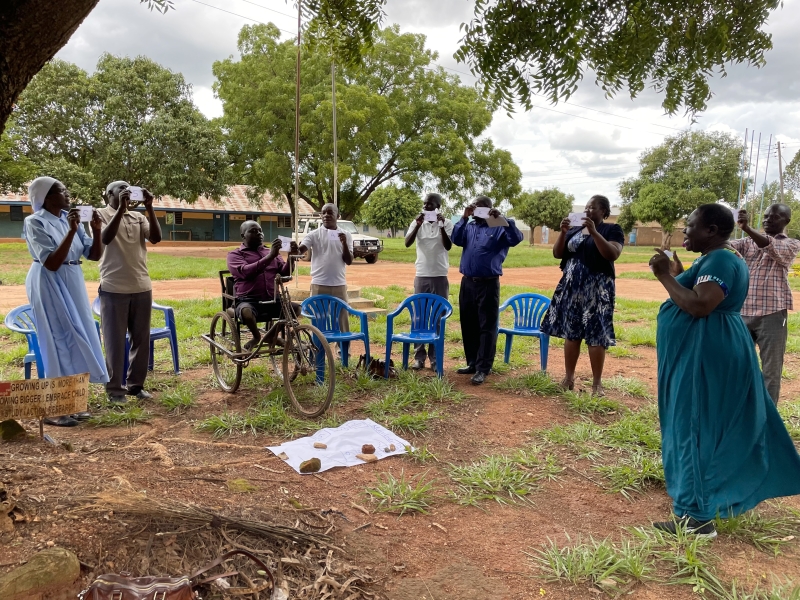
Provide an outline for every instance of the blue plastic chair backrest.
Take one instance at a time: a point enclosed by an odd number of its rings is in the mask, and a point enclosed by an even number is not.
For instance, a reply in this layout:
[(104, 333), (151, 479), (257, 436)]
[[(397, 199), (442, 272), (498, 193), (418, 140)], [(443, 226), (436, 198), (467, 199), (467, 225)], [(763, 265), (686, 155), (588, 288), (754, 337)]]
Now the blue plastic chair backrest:
[(36, 335), (36, 326), (31, 305), (27, 304), (12, 309), (6, 316), (4, 322), (7, 327), (15, 332), (24, 334), (27, 336)]
[(522, 293), (509, 298), (504, 304), (504, 306), (511, 306), (514, 312), (514, 327), (521, 329), (538, 329), (540, 325), (545, 312), (550, 305), (550, 299), (542, 295), (530, 293)]
[(328, 295), (316, 295), (308, 298), (302, 302), (301, 307), (302, 315), (311, 319), (314, 326), (324, 333), (341, 333), (340, 327), (339, 316), (342, 310), (346, 310), (346, 304), (341, 299)]
[(452, 314), (452, 306), (448, 300), (437, 295), (427, 294), (414, 294), (405, 299), (398, 307), (396, 311), (398, 313), (407, 308), (411, 317), (411, 332), (427, 332), (436, 333), (440, 320)]

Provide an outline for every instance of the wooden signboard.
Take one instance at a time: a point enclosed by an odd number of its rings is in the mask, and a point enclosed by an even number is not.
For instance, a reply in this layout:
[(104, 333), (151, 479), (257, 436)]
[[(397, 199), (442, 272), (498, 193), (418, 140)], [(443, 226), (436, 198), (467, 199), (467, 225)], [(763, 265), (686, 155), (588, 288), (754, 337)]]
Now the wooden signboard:
[(0, 382), (0, 421), (8, 419), (40, 419), (51, 416), (68, 415), (86, 411), (89, 394), (89, 372), (60, 378), (22, 380), (6, 382)]

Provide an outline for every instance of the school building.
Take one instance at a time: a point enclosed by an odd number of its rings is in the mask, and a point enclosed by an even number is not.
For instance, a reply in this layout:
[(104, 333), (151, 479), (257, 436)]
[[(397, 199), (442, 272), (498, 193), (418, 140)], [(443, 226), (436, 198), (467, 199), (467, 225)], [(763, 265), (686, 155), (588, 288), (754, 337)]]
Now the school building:
[[(292, 236), (291, 213), (287, 201), (277, 201), (268, 194), (263, 195), (259, 203), (253, 203), (246, 196), (246, 185), (236, 185), (229, 188), (228, 195), (217, 201), (201, 196), (192, 204), (166, 196), (154, 199), (154, 209), (161, 225), (164, 240), (202, 242), (237, 242), (241, 240), (239, 229), (244, 220), (255, 220), (260, 221), (266, 241), (274, 239), (279, 235)], [(0, 238), (21, 238), (23, 234), (23, 219), (32, 212), (27, 194), (0, 194)], [(313, 215), (314, 209), (302, 199), (299, 204), (300, 215)]]

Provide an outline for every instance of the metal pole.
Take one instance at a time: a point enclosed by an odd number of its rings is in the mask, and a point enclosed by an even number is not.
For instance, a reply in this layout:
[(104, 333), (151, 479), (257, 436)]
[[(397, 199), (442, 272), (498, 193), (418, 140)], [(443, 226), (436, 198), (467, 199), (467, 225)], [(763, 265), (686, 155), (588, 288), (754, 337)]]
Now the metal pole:
[(779, 168), (780, 190), (780, 197), (782, 204), (784, 201), (784, 185), (782, 165), (781, 150), (781, 146), (779, 141), (777, 142), (778, 158)]
[[(295, 148), (294, 201), (295, 205), (293, 229), (295, 239), (299, 242), (299, 221), (298, 217), (299, 209), (299, 159), (300, 137), (300, 96), (301, 74), (301, 14), (302, 0), (297, 0), (298, 13), (297, 22), (297, 45), (296, 68), (296, 87), (295, 110), (296, 114), (295, 123)], [(299, 286), (297, 279), (297, 272), (295, 272), (295, 288)]]
[[(754, 130), (751, 134), (751, 139), (749, 155), (748, 164), (747, 177), (745, 181), (745, 185), (744, 194), (745, 202), (746, 204), (747, 195), (749, 188), (750, 171), (752, 164), (752, 153), (755, 133)], [(744, 207), (747, 208), (747, 206)]]
[(335, 58), (331, 63), (332, 91), (332, 117), (333, 140), (333, 204), (338, 208), (338, 143), (337, 120), (336, 89), (336, 84), (335, 75), (336, 71), (335, 64)]
[[(760, 132), (757, 144), (756, 161), (755, 160), (753, 183), (753, 189), (757, 195), (757, 186), (758, 170), (758, 166), (760, 154), (760, 148), (761, 134)], [(756, 207), (753, 205), (753, 209)]]
[(771, 146), (773, 134), (770, 134), (767, 156), (766, 157), (765, 169), (764, 184), (762, 184), (762, 190), (760, 206), (759, 217), (759, 227), (763, 218), (764, 201), (764, 197), (766, 185), (768, 170), (769, 161), (771, 150)]
[(737, 200), (737, 208), (741, 208), (742, 193), (743, 189), (744, 179), (744, 165), (746, 150), (746, 139), (748, 132), (747, 127), (746, 130), (743, 142), (742, 154), (740, 168), (740, 179), (739, 192)]

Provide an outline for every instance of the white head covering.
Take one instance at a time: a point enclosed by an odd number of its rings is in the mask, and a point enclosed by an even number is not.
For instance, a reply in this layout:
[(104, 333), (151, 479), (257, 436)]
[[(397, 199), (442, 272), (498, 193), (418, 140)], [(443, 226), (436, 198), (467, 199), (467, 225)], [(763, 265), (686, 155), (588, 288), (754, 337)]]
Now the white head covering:
[(35, 179), (29, 186), (29, 190), (28, 194), (34, 212), (36, 212), (42, 208), (46, 197), (52, 187), (56, 183), (60, 183), (57, 179), (45, 176)]

